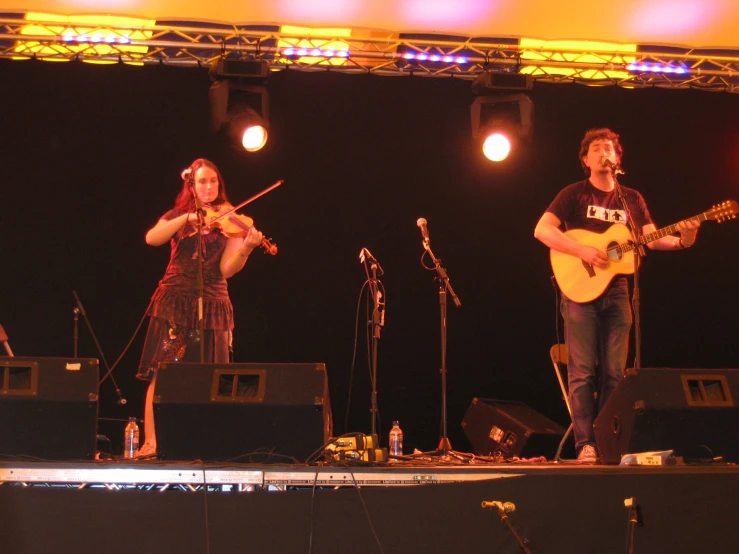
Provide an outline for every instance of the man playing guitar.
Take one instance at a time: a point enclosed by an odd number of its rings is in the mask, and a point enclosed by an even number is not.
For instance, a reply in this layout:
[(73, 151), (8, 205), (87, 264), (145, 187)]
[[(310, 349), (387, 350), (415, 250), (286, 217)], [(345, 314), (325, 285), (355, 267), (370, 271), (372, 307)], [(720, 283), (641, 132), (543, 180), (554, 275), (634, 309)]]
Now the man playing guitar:
[[(587, 178), (562, 189), (536, 224), (534, 236), (552, 250), (552, 260), (558, 282), (563, 293), (561, 311), (565, 324), (565, 339), (568, 349), (568, 382), (576, 450), (581, 463), (593, 463), (598, 459), (592, 426), (598, 409), (603, 406), (622, 377), (626, 366), (632, 317), (627, 278), (616, 269), (621, 259), (633, 259), (633, 252), (624, 253), (624, 248), (586, 238), (605, 236), (612, 227), (626, 224), (629, 213), (644, 236), (653, 235), (645, 245), (654, 250), (681, 250), (692, 246), (696, 240), (700, 219), (696, 217), (676, 224), (668, 229), (680, 235), (664, 234), (657, 231), (642, 195), (636, 190), (621, 186), (629, 211), (624, 209), (615, 189), (615, 174), (620, 166), (623, 154), (618, 134), (606, 128), (588, 130), (581, 143), (579, 157)], [(555, 261), (557, 254), (573, 261), (577, 274), (569, 289), (569, 271), (561, 278), (556, 272)], [(595, 374), (597, 361), (601, 369), (601, 386), (595, 401)], [(613, 227), (620, 235), (631, 236), (628, 227)], [(588, 290), (589, 283), (597, 281), (598, 276), (602, 284)]]

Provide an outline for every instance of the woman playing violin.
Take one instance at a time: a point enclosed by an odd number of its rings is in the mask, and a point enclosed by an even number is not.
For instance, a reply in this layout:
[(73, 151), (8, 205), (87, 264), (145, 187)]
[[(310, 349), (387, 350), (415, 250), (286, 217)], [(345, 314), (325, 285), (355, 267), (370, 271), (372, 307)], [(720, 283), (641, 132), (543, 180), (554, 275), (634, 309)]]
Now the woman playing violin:
[[(213, 162), (201, 158), (196, 160), (182, 172), (183, 185), (173, 207), (146, 234), (147, 245), (160, 246), (169, 242), (171, 249), (169, 265), (153, 296), (147, 313), (150, 319), (137, 377), (150, 382), (146, 395), (144, 425), (145, 441), (139, 452), (140, 457), (156, 454), (156, 442), (153, 412), (153, 399), (157, 367), (160, 362), (200, 361), (200, 336), (198, 316), (198, 206), (216, 207), (228, 203), (223, 178)], [(204, 348), (206, 362), (228, 363), (232, 331), (234, 326), (233, 309), (228, 292), (226, 279), (238, 273), (244, 266), (250, 254), (265, 238), (252, 226), (237, 235), (225, 235), (221, 228), (204, 226), (202, 232), (203, 264), (203, 290)]]

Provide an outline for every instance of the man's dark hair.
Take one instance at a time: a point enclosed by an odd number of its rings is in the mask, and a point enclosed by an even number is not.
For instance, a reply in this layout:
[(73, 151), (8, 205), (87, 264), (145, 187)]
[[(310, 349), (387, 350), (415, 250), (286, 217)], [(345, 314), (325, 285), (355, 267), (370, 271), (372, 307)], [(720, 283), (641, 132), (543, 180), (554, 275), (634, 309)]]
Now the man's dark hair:
[(583, 163), (583, 159), (587, 154), (591, 143), (597, 140), (609, 140), (613, 143), (614, 149), (618, 157), (617, 163), (620, 164), (623, 156), (623, 149), (620, 143), (618, 134), (607, 128), (594, 128), (587, 131), (581, 142), (581, 146), (579, 154), (579, 160), (586, 176), (590, 176), (590, 169)]

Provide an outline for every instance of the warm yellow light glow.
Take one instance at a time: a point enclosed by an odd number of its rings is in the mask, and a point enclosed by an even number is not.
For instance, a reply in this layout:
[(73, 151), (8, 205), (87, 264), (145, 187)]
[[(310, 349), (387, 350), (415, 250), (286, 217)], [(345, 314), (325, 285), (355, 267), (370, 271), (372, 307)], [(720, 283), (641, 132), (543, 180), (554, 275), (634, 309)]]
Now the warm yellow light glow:
[(268, 137), (267, 130), (262, 126), (254, 125), (246, 128), (243, 133), (242, 138), (242, 144), (245, 150), (252, 152), (258, 151), (266, 144)]
[[(149, 47), (120, 43), (120, 40), (146, 40), (152, 36), (152, 32), (132, 29), (113, 29), (108, 28), (114, 26), (139, 27), (149, 27), (154, 25), (156, 21), (135, 18), (103, 15), (78, 15), (70, 16), (33, 12), (28, 12), (24, 18), (30, 22), (43, 22), (45, 25), (29, 23), (21, 29), (21, 35), (36, 36), (65, 37), (71, 40), (56, 44), (37, 41), (17, 41), (14, 51), (25, 54), (14, 59), (28, 59), (30, 54), (47, 61), (68, 61), (68, 57), (52, 57), (63, 52), (72, 52), (79, 53), (84, 61), (91, 63), (118, 63), (114, 61), (86, 60), (85, 54), (100, 56), (124, 54), (133, 57), (147, 52)], [(82, 36), (88, 37), (84, 42), (76, 42), (72, 40)], [(59, 26), (47, 24), (59, 22)], [(142, 65), (134, 61), (134, 65)]]
[(316, 28), (296, 26), (287, 25), (283, 25), (280, 32), (283, 34), (292, 34), (301, 36), (312, 35), (320, 36), (324, 37), (328, 36), (339, 37), (351, 37), (351, 28)]
[(509, 139), (500, 133), (494, 133), (486, 138), (483, 144), (483, 152), (486, 158), (490, 159), (491, 161), (498, 162), (506, 159), (510, 152), (511, 146)]
[[(576, 62), (587, 64), (603, 64), (625, 65), (635, 61), (637, 56), (627, 55), (637, 51), (637, 44), (624, 44), (589, 41), (547, 41), (538, 39), (520, 38), (520, 47), (525, 50), (520, 57), (524, 60), (540, 61), (544, 63), (533, 66), (524, 65), (519, 72), (534, 75), (545, 75), (549, 74), (569, 76), (575, 75), (583, 79), (628, 79), (631, 75), (627, 71), (603, 69), (589, 69), (565, 68), (553, 66), (544, 66), (547, 60), (557, 61)], [(608, 53), (603, 55), (598, 55), (599, 52)]]
[[(327, 37), (337, 38), (344, 37), (350, 37), (352, 30), (348, 28), (315, 28), (284, 25), (280, 30), (280, 34), (298, 35), (294, 38), (287, 38), (283, 37), (278, 40), (278, 47), (282, 49), (291, 47), (298, 49), (303, 48), (307, 50), (318, 48), (322, 50), (349, 51), (349, 43), (339, 40), (333, 40), (324, 38)], [(347, 59), (338, 57), (326, 59), (322, 57), (308, 56), (302, 56), (298, 58), (286, 58), (280, 59), (280, 63), (289, 63), (293, 61), (306, 64), (329, 65), (338, 66), (347, 64)], [(324, 37), (305, 39), (306, 36)]]

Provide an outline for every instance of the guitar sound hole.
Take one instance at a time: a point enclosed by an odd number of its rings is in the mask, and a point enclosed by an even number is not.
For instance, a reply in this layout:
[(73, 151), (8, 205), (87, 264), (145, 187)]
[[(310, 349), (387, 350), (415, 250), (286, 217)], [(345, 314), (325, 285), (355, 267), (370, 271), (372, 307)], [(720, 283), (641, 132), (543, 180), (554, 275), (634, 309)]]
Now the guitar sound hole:
[(622, 260), (623, 256), (623, 252), (618, 242), (612, 242), (608, 244), (606, 252), (609, 259), (614, 262), (618, 262)]

